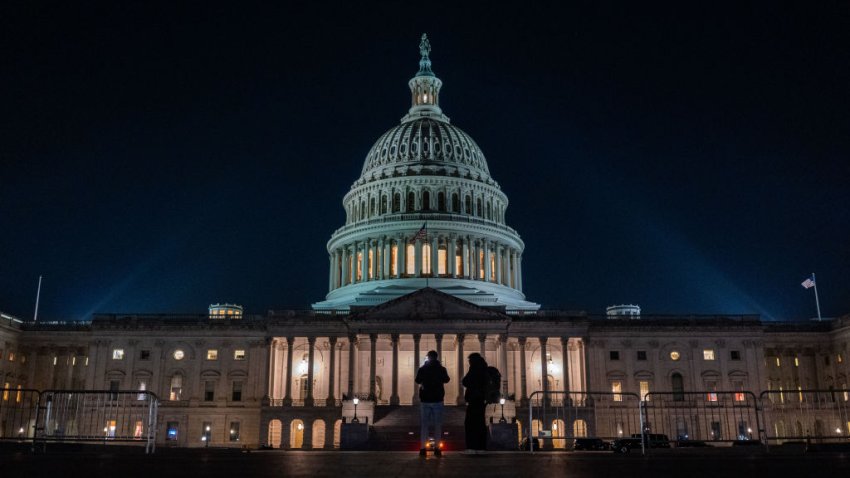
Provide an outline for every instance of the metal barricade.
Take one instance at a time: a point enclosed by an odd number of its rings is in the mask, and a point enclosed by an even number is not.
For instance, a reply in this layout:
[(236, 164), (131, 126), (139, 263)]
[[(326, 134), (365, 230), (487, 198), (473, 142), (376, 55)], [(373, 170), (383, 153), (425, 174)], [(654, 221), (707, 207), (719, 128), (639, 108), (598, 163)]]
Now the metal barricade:
[(100, 442), (104, 444), (115, 442), (123, 442), (144, 443), (146, 453), (154, 453), (157, 426), (158, 399), (153, 393), (146, 391), (92, 391), (70, 390), (46, 390), (41, 393), (34, 437), (34, 442)]
[(0, 394), (0, 440), (31, 441), (34, 435), (39, 401), (41, 393), (34, 389), (2, 388)]
[(841, 390), (819, 390), (763, 391), (759, 397), (763, 416), (765, 444), (769, 445), (805, 441), (806, 445), (825, 443), (850, 442), (850, 390)]
[(523, 428), (530, 452), (535, 450), (535, 440), (539, 441), (539, 446), (544, 449), (572, 449), (576, 438), (598, 438), (608, 441), (640, 433), (641, 428), (639, 406), (639, 396), (633, 393), (552, 391), (546, 392), (538, 391), (532, 393), (529, 399), (529, 408), (528, 421)]
[(706, 445), (709, 441), (712, 445), (731, 444), (738, 442), (757, 443), (759, 438), (760, 420), (756, 396), (750, 391), (700, 391), (698, 392), (651, 392), (646, 394), (641, 406), (643, 419), (644, 433), (651, 438), (643, 443), (650, 449), (654, 447), (669, 447), (671, 443), (678, 447)]

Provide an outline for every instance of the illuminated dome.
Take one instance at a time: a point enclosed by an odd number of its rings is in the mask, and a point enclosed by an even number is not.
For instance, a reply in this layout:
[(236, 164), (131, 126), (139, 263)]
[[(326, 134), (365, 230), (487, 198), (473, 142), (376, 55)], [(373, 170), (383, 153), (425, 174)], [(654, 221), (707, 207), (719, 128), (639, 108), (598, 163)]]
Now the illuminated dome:
[(352, 306), (373, 306), (426, 287), (433, 288), (482, 306), (502, 307), (508, 310), (537, 310), (540, 305), (525, 300), (522, 290), (521, 259), (524, 245), (518, 233), (504, 223), (508, 199), (491, 177), (484, 154), (472, 138), (451, 123), (439, 106), (441, 82), (431, 70), (430, 43), (424, 34), (420, 46), (420, 69), (408, 84), (411, 91), (411, 107), (399, 124), (380, 136), (366, 156), (361, 174), (343, 199), (346, 216), (346, 224), (334, 232), (327, 245), (330, 266), (329, 291), (324, 301), (312, 305), (315, 310), (349, 311)]

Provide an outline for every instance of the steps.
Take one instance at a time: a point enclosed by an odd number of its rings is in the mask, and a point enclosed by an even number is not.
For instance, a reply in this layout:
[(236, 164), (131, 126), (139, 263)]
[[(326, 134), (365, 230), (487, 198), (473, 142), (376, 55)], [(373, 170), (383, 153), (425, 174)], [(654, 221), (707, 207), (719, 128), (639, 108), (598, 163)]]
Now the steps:
[[(420, 428), (420, 409), (418, 405), (410, 406), (392, 406), (387, 405), (375, 407), (373, 424), (370, 431), (369, 448), (373, 450), (399, 450), (414, 451), (420, 448), (419, 440)], [(465, 406), (447, 406), (443, 410), (442, 439), (445, 451), (458, 451), (465, 449), (464, 428)]]

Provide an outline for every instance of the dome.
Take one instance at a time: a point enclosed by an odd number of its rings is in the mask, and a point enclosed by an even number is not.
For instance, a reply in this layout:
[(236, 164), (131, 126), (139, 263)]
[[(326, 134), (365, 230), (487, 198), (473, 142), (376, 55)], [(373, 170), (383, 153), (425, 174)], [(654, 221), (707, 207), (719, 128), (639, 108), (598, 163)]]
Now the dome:
[(414, 175), (436, 175), (465, 177), (492, 184), (486, 160), (481, 150), (471, 137), (459, 128), (445, 121), (429, 118), (420, 118), (404, 122), (386, 132), (379, 138), (366, 156), (360, 180), (365, 182), (383, 177)]

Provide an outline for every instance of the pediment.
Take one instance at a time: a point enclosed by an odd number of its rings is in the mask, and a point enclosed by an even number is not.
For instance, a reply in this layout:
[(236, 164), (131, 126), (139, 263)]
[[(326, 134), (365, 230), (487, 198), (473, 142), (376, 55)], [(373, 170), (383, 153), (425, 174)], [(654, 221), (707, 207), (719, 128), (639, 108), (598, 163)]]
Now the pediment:
[(502, 320), (508, 318), (503, 312), (503, 308), (496, 308), (492, 309), (479, 306), (432, 288), (423, 288), (354, 315), (358, 319), (385, 319), (402, 320), (406, 319), (421, 320), (452, 319), (475, 319)]

